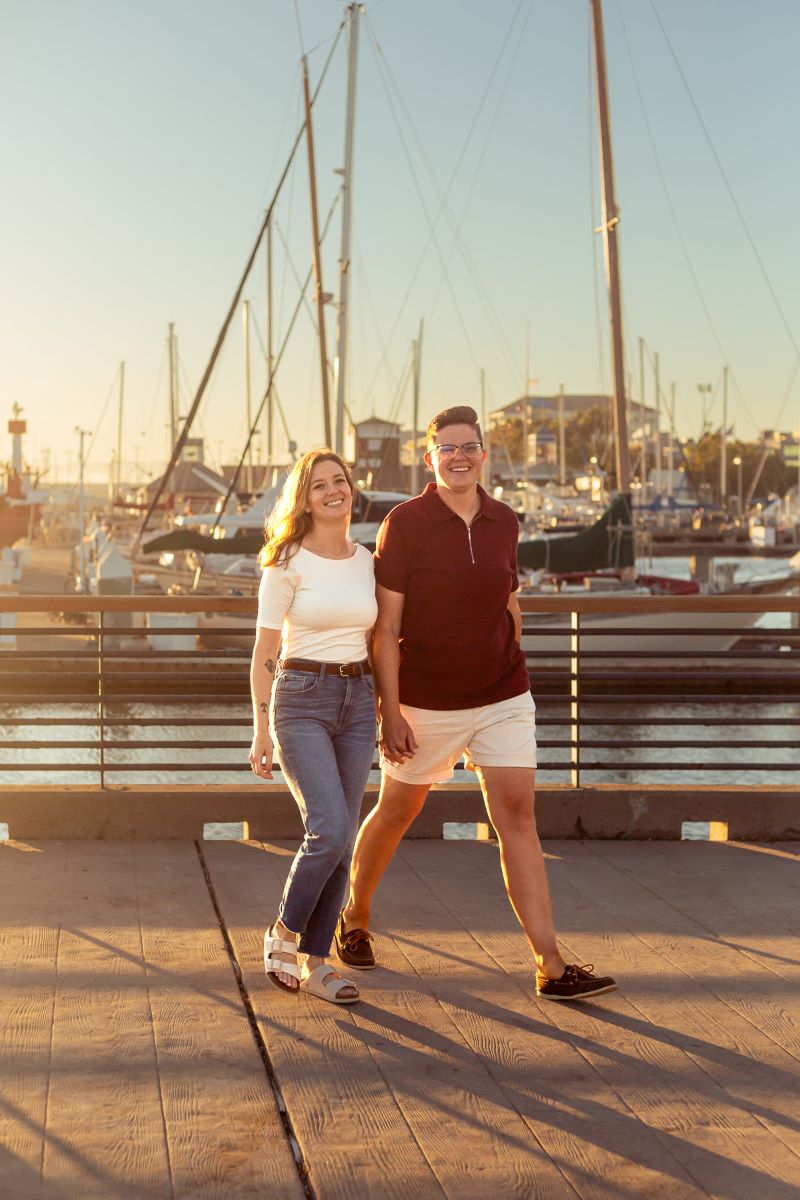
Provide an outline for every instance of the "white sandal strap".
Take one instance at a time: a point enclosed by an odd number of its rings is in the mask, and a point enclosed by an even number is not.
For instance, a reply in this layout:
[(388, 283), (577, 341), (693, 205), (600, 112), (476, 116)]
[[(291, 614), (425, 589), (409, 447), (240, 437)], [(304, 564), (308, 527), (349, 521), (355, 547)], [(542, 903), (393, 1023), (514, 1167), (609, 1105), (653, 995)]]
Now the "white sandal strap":
[(265, 953), (289, 953), (296, 956), (297, 952), (297, 943), (283, 940), (265, 933), (264, 944)]
[[(285, 941), (271, 935), (268, 930), (264, 937), (264, 964), (266, 972), (275, 973), (284, 973), (290, 975), (299, 980), (300, 976), (300, 970), (297, 961), (297, 946), (295, 942)], [(275, 956), (279, 954), (292, 954), (292, 961), (284, 961)]]
[(296, 962), (288, 962), (282, 961), (271, 956), (265, 957), (265, 968), (268, 972), (279, 973), (284, 973), (300, 979), (300, 970)]
[[(333, 998), (337, 996), (340, 990), (346, 987), (354, 988), (358, 992), (357, 984), (353, 981), (337, 975), (334, 966), (324, 963), (317, 967), (301, 980), (300, 986), (314, 994)], [(326, 976), (332, 976), (332, 978), (326, 980)]]

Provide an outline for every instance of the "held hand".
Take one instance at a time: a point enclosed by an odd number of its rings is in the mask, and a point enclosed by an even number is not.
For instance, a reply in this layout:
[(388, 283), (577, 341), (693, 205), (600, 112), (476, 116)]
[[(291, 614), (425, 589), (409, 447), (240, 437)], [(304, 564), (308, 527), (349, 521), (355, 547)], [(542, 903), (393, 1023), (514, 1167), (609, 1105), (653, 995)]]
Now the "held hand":
[(269, 734), (265, 732), (259, 732), (254, 735), (249, 755), (249, 760), (252, 770), (259, 778), (272, 779), (273, 743)]
[(411, 727), (405, 719), (399, 713), (395, 716), (382, 715), (380, 723), (380, 736), (379, 743), (380, 749), (385, 759), (394, 765), (399, 765), (413, 756), (417, 749), (417, 744)]

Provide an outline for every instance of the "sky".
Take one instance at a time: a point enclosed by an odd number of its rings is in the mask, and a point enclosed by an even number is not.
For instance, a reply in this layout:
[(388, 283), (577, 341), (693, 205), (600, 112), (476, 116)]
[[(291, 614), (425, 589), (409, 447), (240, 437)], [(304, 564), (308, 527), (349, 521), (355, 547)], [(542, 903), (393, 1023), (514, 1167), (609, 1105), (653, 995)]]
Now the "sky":
[[(116, 437), (120, 362), (124, 361), (123, 476), (159, 472), (169, 451), (166, 332), (173, 321), (178, 340), (181, 413), (189, 408), (302, 121), (301, 54), (315, 88), (332, 53), (313, 113), (320, 222), (339, 197), (344, 141), (346, 36), (336, 39), (346, 8), (335, 0), (0, 0), (3, 187), (0, 191), (0, 461), (10, 454), (4, 423), (17, 402), (28, 420), (27, 459), (63, 480), (77, 474), (78, 427), (88, 431), (89, 478), (106, 478)], [(602, 392), (611, 386), (608, 318), (599, 226), (600, 204), (588, 0), (367, 0), (360, 20), (355, 132), (347, 406), (355, 421), (376, 414), (411, 424), (410, 345), (423, 325), (420, 398), (422, 419), (450, 403), (481, 404), (481, 370), (490, 410), (531, 392)], [(796, 52), (800, 34), (800, 3), (786, 0), (604, 0), (604, 15), (617, 195), (627, 363), (632, 398), (640, 398), (639, 338), (645, 339), (645, 401), (652, 403), (655, 353), (665, 395), (675, 383), (675, 426), (681, 436), (696, 436), (702, 421), (700, 383), (711, 386), (708, 419), (721, 424), (723, 365), (729, 368), (729, 425), (747, 440), (765, 428), (800, 429), (800, 320)], [(303, 142), (276, 203), (273, 239), (273, 329), (278, 352), (312, 260), (308, 166)], [(320, 372), (309, 285), (275, 381), (286, 424), (276, 415), (276, 455), (284, 457), (289, 436), (302, 451), (323, 442)], [(235, 314), (194, 426), (212, 465), (240, 458), (246, 429), (243, 318)], [(242, 293), (250, 303), (253, 408), (265, 384), (266, 270), (263, 247)], [(339, 207), (322, 248), (323, 289), (338, 294)], [(336, 307), (325, 306), (329, 358), (335, 349)]]

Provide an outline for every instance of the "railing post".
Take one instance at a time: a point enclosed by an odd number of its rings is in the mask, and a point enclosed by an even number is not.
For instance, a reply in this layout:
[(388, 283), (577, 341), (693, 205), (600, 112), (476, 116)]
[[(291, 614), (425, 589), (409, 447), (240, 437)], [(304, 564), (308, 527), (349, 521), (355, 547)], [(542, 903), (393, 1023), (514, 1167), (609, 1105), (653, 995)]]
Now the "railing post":
[(98, 613), (97, 651), (98, 669), (98, 722), (99, 744), (99, 778), (101, 790), (105, 787), (105, 731), (104, 708), (104, 613), (102, 608)]
[(579, 700), (580, 644), (580, 613), (573, 610), (570, 614), (570, 730), (570, 783), (573, 788), (580, 787), (580, 742), (581, 738)]

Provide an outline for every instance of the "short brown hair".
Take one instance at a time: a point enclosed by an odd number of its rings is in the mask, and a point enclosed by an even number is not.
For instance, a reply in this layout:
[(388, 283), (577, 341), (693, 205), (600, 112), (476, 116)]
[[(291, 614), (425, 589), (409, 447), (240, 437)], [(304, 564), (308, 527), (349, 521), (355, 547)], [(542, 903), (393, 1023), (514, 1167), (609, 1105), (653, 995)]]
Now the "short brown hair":
[(471, 406), (462, 406), (449, 407), (435, 415), (429, 423), (426, 432), (427, 441), (431, 443), (441, 429), (451, 425), (463, 424), (473, 426), (478, 441), (482, 441), (482, 435), (477, 413)]

